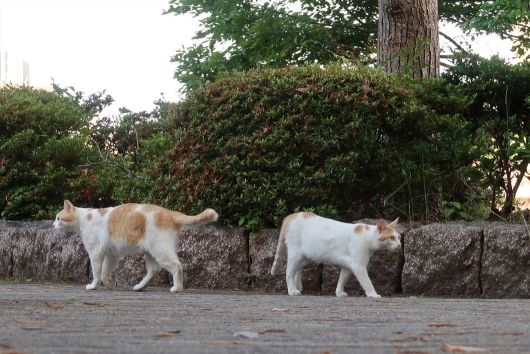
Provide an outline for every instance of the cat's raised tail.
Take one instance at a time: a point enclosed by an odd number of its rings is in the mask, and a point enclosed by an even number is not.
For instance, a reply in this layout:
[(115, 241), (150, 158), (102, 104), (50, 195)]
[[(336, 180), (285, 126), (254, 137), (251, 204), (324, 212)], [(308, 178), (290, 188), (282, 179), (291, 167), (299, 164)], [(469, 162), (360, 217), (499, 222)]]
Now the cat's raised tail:
[(286, 259), (287, 249), (285, 242), (285, 237), (289, 223), (284, 221), (281, 228), (276, 252), (274, 260), (271, 271), (271, 275), (273, 276), (277, 275), (280, 268), (284, 263)]
[(177, 225), (184, 227), (193, 227), (208, 223), (217, 221), (219, 215), (212, 209), (208, 208), (201, 213), (197, 215), (191, 216), (175, 211), (171, 211), (171, 215), (173, 222)]

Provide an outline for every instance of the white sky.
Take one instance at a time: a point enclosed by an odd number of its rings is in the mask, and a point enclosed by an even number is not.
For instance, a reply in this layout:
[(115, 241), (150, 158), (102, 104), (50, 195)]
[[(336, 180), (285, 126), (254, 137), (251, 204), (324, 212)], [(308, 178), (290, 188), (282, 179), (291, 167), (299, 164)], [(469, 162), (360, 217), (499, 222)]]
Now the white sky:
[[(197, 21), (190, 17), (167, 15), (162, 15), (163, 10), (169, 7), (168, 0), (0, 0), (0, 49), (27, 61), (30, 66), (30, 86), (51, 86), (51, 77), (62, 87), (69, 86), (89, 94), (105, 90), (116, 99), (111, 108), (106, 110), (103, 114), (117, 114), (119, 107), (126, 107), (134, 111), (150, 110), (154, 107), (153, 103), (163, 91), (166, 98), (173, 101), (180, 99), (178, 81), (172, 78), (176, 64), (168, 62), (177, 49), (192, 44), (191, 38), (198, 28)], [(494, 35), (476, 42), (475, 46), (484, 57), (498, 53), (503, 57), (510, 57), (510, 43), (502, 42)], [(456, 31), (444, 29), (457, 37)]]
[(172, 78), (176, 64), (170, 62), (170, 57), (183, 45), (188, 46), (198, 26), (195, 20), (172, 15), (162, 15), (163, 10), (170, 6), (167, 0), (0, 0), (0, 50), (6, 51), (28, 62), (30, 66), (30, 86), (51, 86), (51, 77), (62, 87), (69, 86), (89, 94), (105, 90), (115, 99), (110, 114), (117, 113), (119, 107), (126, 107), (134, 111), (149, 110), (154, 107), (153, 103), (164, 91), (166, 98), (174, 101), (178, 99), (179, 82)]
[[(503, 58), (507, 59), (511, 61), (513, 58), (513, 54), (510, 50), (512, 46), (512, 42), (508, 40), (501, 40), (499, 36), (493, 34), (491, 35), (484, 35), (478, 36), (474, 41), (470, 43), (473, 51), (484, 57), (488, 58), (494, 55), (498, 55)], [(439, 27), (439, 31), (443, 32), (461, 45), (464, 49), (468, 49), (467, 44), (463, 45), (463, 42), (469, 42), (470, 38), (462, 33), (462, 31), (452, 24), (446, 23), (440, 23)], [(443, 36), (440, 36), (440, 44), (442, 48), (447, 47), (449, 43)], [(447, 50), (444, 54), (451, 54)]]

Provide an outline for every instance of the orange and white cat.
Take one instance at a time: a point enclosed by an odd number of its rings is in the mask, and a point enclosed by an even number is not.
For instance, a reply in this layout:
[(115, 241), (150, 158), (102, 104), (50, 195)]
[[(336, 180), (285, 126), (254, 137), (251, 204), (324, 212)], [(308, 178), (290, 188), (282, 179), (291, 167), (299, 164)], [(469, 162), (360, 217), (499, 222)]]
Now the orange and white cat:
[(101, 209), (93, 209), (74, 207), (70, 201), (65, 200), (63, 210), (58, 213), (53, 225), (55, 229), (76, 232), (81, 235), (82, 240), (89, 255), (93, 274), (93, 283), (86, 285), (87, 290), (97, 289), (101, 281), (110, 288), (115, 287), (111, 275), (121, 256), (128, 254), (145, 254), (147, 273), (140, 283), (134, 286), (134, 290), (139, 291), (144, 289), (151, 283), (163, 267), (173, 274), (173, 285), (170, 292), (179, 292), (183, 290), (183, 276), (182, 265), (176, 252), (179, 234), (183, 228), (196, 226), (218, 220), (218, 215), (213, 209), (207, 209), (197, 216), (189, 216), (178, 212), (170, 211), (160, 206), (145, 204), (124, 204), (120, 206)]
[(345, 297), (344, 286), (350, 275), (353, 272), (368, 297), (381, 297), (375, 290), (367, 272), (367, 266), (371, 255), (377, 250), (385, 249), (398, 250), (401, 246), (399, 233), (395, 229), (398, 219), (387, 225), (382, 219), (377, 225), (355, 224), (345, 223), (321, 217), (309, 212), (299, 212), (288, 216), (283, 220), (275, 257), (271, 272), (273, 276), (277, 274), (284, 262), (288, 251), (286, 275), (287, 286), (289, 295), (301, 295), (302, 288), (301, 269), (312, 261), (340, 266), (341, 270), (336, 291), (337, 297)]

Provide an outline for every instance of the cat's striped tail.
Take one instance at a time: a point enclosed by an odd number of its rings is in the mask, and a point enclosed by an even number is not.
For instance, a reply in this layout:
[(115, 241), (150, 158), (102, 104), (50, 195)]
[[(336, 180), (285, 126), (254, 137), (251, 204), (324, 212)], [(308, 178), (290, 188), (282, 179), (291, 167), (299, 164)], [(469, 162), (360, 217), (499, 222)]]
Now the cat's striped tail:
[(212, 209), (208, 208), (200, 214), (194, 216), (190, 216), (179, 212), (173, 211), (171, 212), (171, 216), (174, 223), (179, 226), (186, 227), (193, 227), (197, 226), (211, 222), (217, 221), (219, 215)]
[(280, 267), (284, 264), (286, 257), (287, 252), (287, 248), (285, 242), (285, 236), (287, 229), (287, 223), (283, 222), (281, 229), (276, 252), (274, 260), (271, 271), (271, 275), (274, 276), (279, 272)]

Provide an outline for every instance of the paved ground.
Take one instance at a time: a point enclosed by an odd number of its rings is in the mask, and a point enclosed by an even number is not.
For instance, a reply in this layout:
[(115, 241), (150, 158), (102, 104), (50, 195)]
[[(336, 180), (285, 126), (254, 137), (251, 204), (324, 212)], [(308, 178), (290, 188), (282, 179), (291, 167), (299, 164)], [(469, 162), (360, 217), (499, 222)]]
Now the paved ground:
[(286, 295), (239, 291), (225, 292), (187, 289), (181, 294), (170, 294), (169, 288), (153, 287), (144, 292), (134, 292), (129, 288), (109, 290), (86, 291), (82, 285), (16, 283), (0, 282), (0, 353), (247, 353), (384, 353), (411, 354), (457, 352), (518, 353), (530, 353), (530, 300), (507, 300), (412, 298), (396, 297), (373, 299), (353, 297), (311, 296), (291, 297)]

